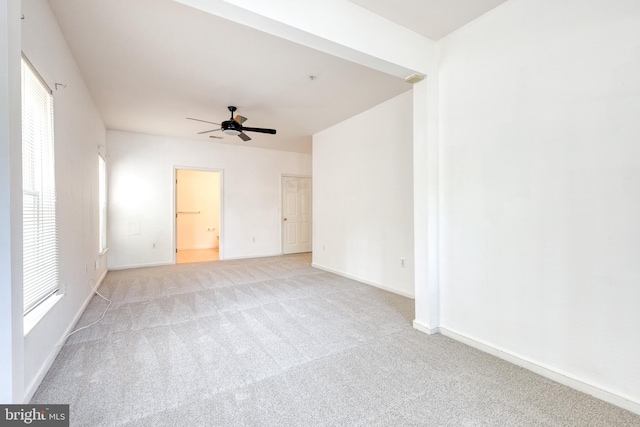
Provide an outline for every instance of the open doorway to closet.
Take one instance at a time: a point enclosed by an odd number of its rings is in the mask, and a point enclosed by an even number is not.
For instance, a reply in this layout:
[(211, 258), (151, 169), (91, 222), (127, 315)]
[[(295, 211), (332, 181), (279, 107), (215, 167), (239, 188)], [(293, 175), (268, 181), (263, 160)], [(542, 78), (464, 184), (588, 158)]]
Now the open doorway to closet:
[(176, 263), (182, 263), (212, 261), (222, 259), (221, 254), (222, 242), (221, 238), (222, 208), (222, 171), (181, 169), (175, 169), (175, 201)]

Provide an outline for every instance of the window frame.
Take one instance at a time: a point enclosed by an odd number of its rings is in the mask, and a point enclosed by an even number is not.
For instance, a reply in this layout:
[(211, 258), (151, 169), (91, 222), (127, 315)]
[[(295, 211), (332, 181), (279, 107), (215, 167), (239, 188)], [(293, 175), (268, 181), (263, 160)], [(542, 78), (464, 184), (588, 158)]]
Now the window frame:
[(99, 227), (98, 226), (99, 234), (99, 247), (98, 253), (102, 255), (108, 250), (107, 229), (107, 201), (108, 199), (107, 174), (106, 170), (107, 166), (105, 157), (100, 152), (98, 155), (98, 205)]
[(58, 241), (56, 207), (54, 106), (53, 92), (25, 55), (23, 53), (21, 64), (22, 131), (22, 158), (23, 172), (22, 176), (23, 212), (23, 314), (27, 316), (43, 305), (50, 305), (43, 303), (58, 293), (60, 287)]

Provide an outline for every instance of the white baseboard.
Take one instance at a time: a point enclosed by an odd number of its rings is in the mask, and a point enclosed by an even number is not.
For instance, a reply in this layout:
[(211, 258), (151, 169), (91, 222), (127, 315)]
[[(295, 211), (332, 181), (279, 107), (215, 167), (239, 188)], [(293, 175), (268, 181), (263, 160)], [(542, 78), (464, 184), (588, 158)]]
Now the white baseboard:
[(441, 328), (437, 327), (432, 328), (416, 320), (413, 320), (413, 328), (417, 330), (425, 333), (431, 335), (440, 333), (440, 329)]
[[(47, 358), (32, 381), (26, 389), (23, 401), (24, 404), (28, 404), (33, 397), (39, 386), (51, 367), (59, 353), (69, 333), (71, 333), (96, 292), (91, 292), (83, 303), (80, 308), (54, 348), (52, 350)], [(101, 285), (109, 269), (106, 269), (98, 280), (94, 289), (98, 289)]]
[[(445, 327), (438, 327), (439, 331), (443, 335), (519, 366), (564, 385), (585, 393), (612, 404), (640, 415), (640, 401), (628, 396), (606, 389), (606, 388), (576, 376), (516, 354), (505, 349), (495, 346), (483, 341), (452, 330)], [(422, 329), (416, 326), (415, 320), (413, 326), (422, 331)]]
[(415, 294), (396, 289), (392, 287), (379, 283), (375, 282), (362, 278), (337, 270), (317, 264), (318, 263), (312, 263), (311, 266), (318, 269), (351, 279), (374, 287), (412, 299), (415, 299)]
[(224, 257), (224, 260), (234, 260), (251, 259), (255, 259), (272, 257), (283, 256), (282, 252), (277, 252), (279, 253), (265, 254), (258, 254), (254, 255), (238, 256)]
[(108, 270), (111, 271), (118, 270), (122, 270), (138, 268), (155, 267), (173, 265), (175, 264), (172, 262), (162, 262), (160, 263), (137, 264), (126, 265), (116, 266), (108, 266)]

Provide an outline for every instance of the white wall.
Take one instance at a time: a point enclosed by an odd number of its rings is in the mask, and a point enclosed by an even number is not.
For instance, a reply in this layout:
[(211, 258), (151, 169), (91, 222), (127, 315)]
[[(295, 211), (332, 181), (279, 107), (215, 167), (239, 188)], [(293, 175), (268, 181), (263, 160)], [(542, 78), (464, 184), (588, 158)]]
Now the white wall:
[[(67, 293), (29, 333), (24, 339), (24, 383), (27, 396), (34, 392), (57, 352), (59, 341), (74, 324), (92, 294), (91, 286), (99, 281), (106, 270), (106, 262), (99, 256), (98, 203), (98, 145), (105, 146), (105, 128), (60, 30), (46, 0), (22, 0), (22, 11), (25, 17), (22, 23), (22, 51), (54, 92), (55, 126), (57, 210), (57, 221), (59, 237), (60, 283), (67, 286)], [(55, 83), (64, 83), (68, 87), (55, 90)], [(100, 264), (98, 268), (93, 267), (97, 258)]]
[(218, 241), (220, 202), (220, 176), (218, 172), (194, 170), (176, 170), (176, 205), (178, 213), (176, 228), (177, 250), (192, 249), (209, 249), (218, 247)]
[(640, 403), (640, 263), (640, 191), (640, 2), (633, 0), (554, 1), (550, 0), (512, 0), (440, 41), (439, 125), (441, 157), (441, 269), (442, 327), (467, 337)]
[(20, 3), (15, 1), (1, 1), (0, 6), (0, 403), (21, 403), (23, 399), (23, 351), (24, 347), (22, 314), (23, 310), (22, 271), (22, 204), (21, 173), (21, 125), (20, 110), (21, 106), (20, 67)]
[(107, 163), (109, 179), (109, 269), (173, 263), (175, 249), (174, 232), (174, 167), (222, 169), (223, 193), (223, 207), (220, 238), (224, 258), (255, 257), (281, 254), (280, 174), (311, 174), (311, 156), (306, 154), (236, 146), (208, 141), (191, 140), (114, 131), (107, 131), (109, 154)]
[[(410, 90), (403, 94), (313, 136), (313, 222), (313, 265), (408, 296), (414, 296), (413, 275), (413, 243), (412, 94)], [(405, 258), (405, 268), (401, 266), (401, 258)]]

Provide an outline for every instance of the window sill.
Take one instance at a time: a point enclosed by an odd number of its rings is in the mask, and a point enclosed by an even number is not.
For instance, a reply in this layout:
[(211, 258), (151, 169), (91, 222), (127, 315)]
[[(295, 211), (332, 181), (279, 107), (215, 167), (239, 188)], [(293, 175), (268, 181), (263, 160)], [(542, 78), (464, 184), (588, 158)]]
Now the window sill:
[(64, 294), (58, 293), (53, 294), (24, 316), (24, 336), (26, 337), (29, 333), (56, 304), (63, 298)]
[(105, 248), (102, 252), (99, 253), (99, 256), (102, 256), (106, 254), (109, 250), (109, 248)]

